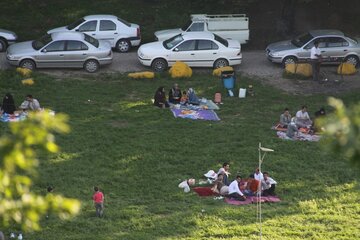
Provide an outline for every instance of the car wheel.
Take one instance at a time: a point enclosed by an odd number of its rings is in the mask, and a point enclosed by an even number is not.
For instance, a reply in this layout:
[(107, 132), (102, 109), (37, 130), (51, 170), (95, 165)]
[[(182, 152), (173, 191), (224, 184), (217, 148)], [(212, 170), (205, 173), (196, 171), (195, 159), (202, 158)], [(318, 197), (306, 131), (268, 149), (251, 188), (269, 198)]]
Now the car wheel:
[(358, 66), (359, 62), (359, 58), (357, 56), (351, 55), (349, 57), (348, 55), (345, 59), (345, 62), (349, 63), (355, 66), (355, 67)]
[(287, 64), (296, 64), (297, 60), (295, 57), (290, 57), (292, 56), (288, 57), (284, 58), (284, 59), (282, 63), (285, 68)]
[(92, 73), (96, 72), (99, 68), (99, 64), (98, 61), (97, 61), (93, 59), (89, 60), (87, 60), (84, 64), (84, 68), (87, 72)]
[(213, 65), (214, 68), (219, 68), (227, 66), (229, 66), (229, 64), (227, 60), (222, 58), (221, 59), (217, 59), (214, 63), (214, 67)]
[(32, 70), (34, 70), (36, 67), (36, 65), (34, 61), (29, 59), (26, 59), (22, 61), (21, 60), (20, 67), (25, 68)]
[(2, 39), (0, 39), (0, 52), (4, 52), (6, 50), (7, 46), (6, 40)]
[(158, 72), (162, 72), (166, 70), (168, 68), (168, 64), (166, 60), (160, 58), (156, 58), (158, 59), (153, 60), (152, 65), (151, 65), (154, 70), (154, 71)]
[(129, 41), (125, 39), (121, 39), (117, 42), (116, 46), (116, 50), (123, 53), (128, 52), (130, 50), (130, 46), (131, 46)]

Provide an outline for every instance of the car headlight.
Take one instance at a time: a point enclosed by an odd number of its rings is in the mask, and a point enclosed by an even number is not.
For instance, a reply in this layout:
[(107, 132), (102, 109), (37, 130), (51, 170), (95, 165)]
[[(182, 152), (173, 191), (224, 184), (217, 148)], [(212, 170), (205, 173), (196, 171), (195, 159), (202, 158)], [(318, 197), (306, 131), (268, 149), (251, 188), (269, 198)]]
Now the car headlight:
[(9, 54), (7, 54), (7, 59), (12, 60), (16, 59), (15, 58), (13, 55)]
[(271, 52), (268, 54), (272, 57), (279, 57), (282, 55), (278, 52)]

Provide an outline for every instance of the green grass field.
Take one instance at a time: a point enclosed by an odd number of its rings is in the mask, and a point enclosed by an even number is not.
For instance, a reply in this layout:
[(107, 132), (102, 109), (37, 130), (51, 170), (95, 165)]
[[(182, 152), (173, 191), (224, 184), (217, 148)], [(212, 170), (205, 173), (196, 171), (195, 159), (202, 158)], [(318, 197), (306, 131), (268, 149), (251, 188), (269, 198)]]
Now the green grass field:
[[(217, 122), (175, 119), (170, 111), (153, 107), (151, 102), (155, 89), (162, 85), (169, 89), (175, 81), (165, 74), (153, 80), (132, 80), (123, 75), (85, 75), (72, 78), (57, 78), (37, 73), (34, 77), (36, 83), (32, 86), (21, 86), (21, 78), (14, 70), (0, 71), (0, 95), (11, 92), (19, 106), (25, 94), (32, 93), (43, 106), (70, 115), (71, 134), (57, 136), (57, 141), (62, 148), (61, 154), (41, 158), (38, 177), (33, 188), (36, 192), (45, 194), (48, 184), (54, 185), (56, 193), (79, 199), (82, 203), (81, 214), (69, 221), (63, 221), (54, 216), (42, 221), (43, 231), (24, 234), (24, 239), (43, 240), (62, 239), (134, 239), (259, 239), (255, 205), (233, 206), (212, 198), (200, 198), (193, 192), (186, 194), (176, 186), (181, 180), (191, 177), (198, 179), (209, 169), (217, 170), (225, 160), (231, 163), (232, 178), (238, 172), (247, 177), (257, 166), (257, 147), (259, 142), (276, 151), (267, 156), (263, 165), (263, 171), (269, 171), (278, 182), (277, 193), (283, 199), (281, 203), (263, 205), (263, 239), (360, 239), (360, 214), (359, 171), (351, 167), (342, 157), (326, 154), (318, 143), (284, 141), (277, 138), (275, 132), (270, 129), (284, 107), (290, 107), (292, 114), (303, 104), (308, 104), (310, 114), (326, 103), (326, 96), (292, 96), (261, 84), (255, 80), (238, 76), (237, 87), (245, 87), (250, 84), (254, 85), (256, 96), (243, 99), (224, 97), (224, 104), (218, 112), (221, 121)], [(183, 89), (193, 87), (201, 97), (213, 98), (214, 92), (222, 89), (220, 80), (209, 73), (199, 73), (191, 78), (176, 80)], [(98, 185), (106, 195), (105, 215), (103, 219), (96, 218), (91, 199), (93, 185)], [(360, 100), (359, 94), (355, 92), (339, 96), (349, 105)], [(7, 131), (7, 124), (1, 122), (0, 127), (2, 133)]]

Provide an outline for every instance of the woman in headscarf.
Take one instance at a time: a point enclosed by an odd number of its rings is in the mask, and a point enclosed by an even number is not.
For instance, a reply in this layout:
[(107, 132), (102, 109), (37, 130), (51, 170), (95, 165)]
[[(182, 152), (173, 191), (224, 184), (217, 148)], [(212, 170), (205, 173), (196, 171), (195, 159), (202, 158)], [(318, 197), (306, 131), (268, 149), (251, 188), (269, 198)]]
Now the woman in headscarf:
[(15, 103), (13, 97), (10, 93), (6, 93), (6, 94), (3, 99), (2, 105), (1, 109), (2, 107), (2, 112), (5, 113), (10, 114), (14, 114), (15, 109), (16, 111)]
[(160, 107), (160, 108), (164, 108), (169, 107), (169, 105), (166, 99), (165, 89), (162, 85), (161, 87), (159, 87), (155, 93), (154, 98), (154, 105)]

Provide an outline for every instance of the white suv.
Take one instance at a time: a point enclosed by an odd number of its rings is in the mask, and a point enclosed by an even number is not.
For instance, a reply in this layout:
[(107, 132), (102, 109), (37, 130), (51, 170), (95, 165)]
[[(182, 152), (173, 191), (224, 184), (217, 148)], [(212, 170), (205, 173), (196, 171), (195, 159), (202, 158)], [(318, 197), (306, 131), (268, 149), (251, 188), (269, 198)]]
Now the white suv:
[(50, 34), (55, 32), (72, 31), (78, 31), (83, 32), (99, 40), (105, 40), (110, 42), (111, 46), (120, 52), (128, 52), (132, 46), (139, 46), (141, 41), (140, 29), (139, 25), (133, 23), (129, 23), (124, 20), (112, 15), (90, 15), (82, 18), (67, 26), (56, 28), (48, 31), (47, 33)]

